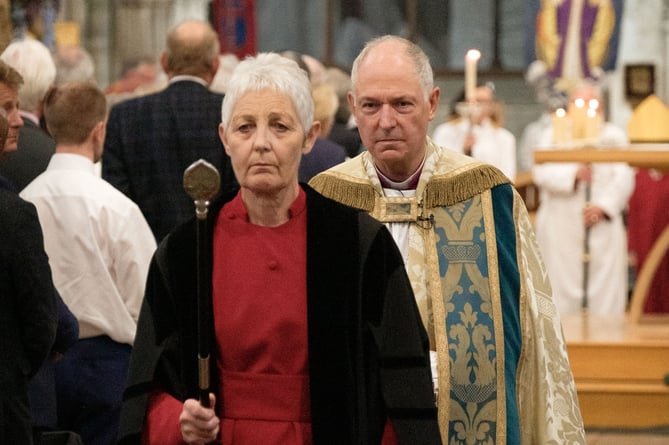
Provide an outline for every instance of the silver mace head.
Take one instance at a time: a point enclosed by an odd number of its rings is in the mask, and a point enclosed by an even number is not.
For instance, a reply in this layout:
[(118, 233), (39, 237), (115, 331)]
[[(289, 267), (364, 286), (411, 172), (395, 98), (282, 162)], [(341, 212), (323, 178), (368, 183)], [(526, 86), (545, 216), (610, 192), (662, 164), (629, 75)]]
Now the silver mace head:
[(217, 169), (211, 164), (203, 159), (199, 159), (193, 163), (184, 171), (183, 180), (183, 186), (185, 191), (194, 201), (196, 208), (196, 215), (198, 219), (206, 219), (208, 210), (209, 200), (216, 196), (220, 188), (220, 175)]

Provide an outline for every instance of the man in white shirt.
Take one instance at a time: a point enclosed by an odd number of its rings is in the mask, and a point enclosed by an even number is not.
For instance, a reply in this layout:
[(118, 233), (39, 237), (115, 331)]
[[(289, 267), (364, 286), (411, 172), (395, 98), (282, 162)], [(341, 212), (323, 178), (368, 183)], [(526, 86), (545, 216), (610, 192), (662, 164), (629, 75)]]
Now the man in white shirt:
[(53, 273), (54, 282), (64, 301), (78, 319), (80, 330), (79, 340), (57, 364), (58, 427), (79, 433), (85, 443), (111, 444), (115, 442), (122, 395), (149, 263), (156, 246), (152, 233), (140, 210), (131, 200), (95, 174), (94, 165), (101, 157), (105, 138), (106, 102), (103, 93), (91, 83), (78, 82), (60, 86), (49, 93), (45, 100), (45, 116), (48, 128), (56, 140), (56, 150), (46, 170), (22, 191), (21, 196), (35, 205), (44, 231), (45, 246)]
[(432, 140), (438, 145), (470, 156), (499, 168), (507, 177), (513, 181), (516, 175), (516, 140), (514, 135), (509, 131), (501, 126), (495, 108), (494, 93), (492, 85), (484, 85), (476, 88), (474, 97), (468, 115), (461, 115), (457, 108), (464, 100), (464, 92), (454, 105), (453, 119), (436, 127), (433, 133)]

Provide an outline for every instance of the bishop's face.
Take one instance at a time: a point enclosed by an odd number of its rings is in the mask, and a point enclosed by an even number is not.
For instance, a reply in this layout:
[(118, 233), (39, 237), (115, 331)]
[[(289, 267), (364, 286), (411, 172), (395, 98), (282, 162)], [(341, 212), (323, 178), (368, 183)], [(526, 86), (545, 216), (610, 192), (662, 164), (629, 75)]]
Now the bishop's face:
[(427, 94), (422, 87), (414, 65), (405, 53), (404, 47), (392, 41), (375, 47), (359, 66), (357, 82), (348, 98), (352, 110), (364, 145), (372, 156), (376, 165), (385, 175), (395, 180), (403, 180), (417, 169), (424, 158), (426, 146), (426, 138), (429, 122), (434, 118), (439, 100), (439, 89), (435, 88)]

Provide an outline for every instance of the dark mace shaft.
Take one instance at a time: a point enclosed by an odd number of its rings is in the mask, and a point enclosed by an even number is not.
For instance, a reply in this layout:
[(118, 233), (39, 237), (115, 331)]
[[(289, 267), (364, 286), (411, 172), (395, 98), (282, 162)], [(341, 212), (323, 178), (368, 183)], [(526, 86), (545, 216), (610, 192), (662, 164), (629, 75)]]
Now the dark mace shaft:
[(184, 171), (183, 180), (183, 187), (187, 194), (194, 200), (197, 223), (196, 221), (197, 283), (198, 361), (198, 380), (199, 400), (202, 406), (210, 408), (210, 339), (212, 335), (212, 321), (211, 256), (212, 247), (209, 240), (208, 219), (209, 202), (218, 193), (220, 186), (220, 176), (218, 170), (205, 160), (201, 159), (192, 164)]
[[(589, 304), (588, 285), (589, 287), (590, 257), (590, 243), (589, 241), (591, 229), (587, 225), (584, 229), (583, 262), (582, 290), (583, 290), (581, 306), (583, 313), (587, 312)], [(586, 207), (590, 206), (591, 192), (591, 183), (585, 183), (585, 195)]]

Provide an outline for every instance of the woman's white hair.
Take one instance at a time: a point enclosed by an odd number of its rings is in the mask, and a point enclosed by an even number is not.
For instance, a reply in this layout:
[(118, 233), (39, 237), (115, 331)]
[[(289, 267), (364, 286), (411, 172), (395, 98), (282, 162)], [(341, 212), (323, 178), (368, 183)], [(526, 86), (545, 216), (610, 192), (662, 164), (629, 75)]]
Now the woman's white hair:
[(221, 121), (224, 129), (227, 129), (233, 108), (237, 101), (247, 92), (268, 89), (284, 94), (291, 99), (301, 122), (305, 133), (310, 129), (313, 123), (314, 104), (311, 95), (310, 82), (306, 72), (299, 67), (294, 61), (275, 53), (260, 53), (255, 57), (249, 57), (245, 59), (236, 66), (228, 82), (227, 89), (223, 100)]

